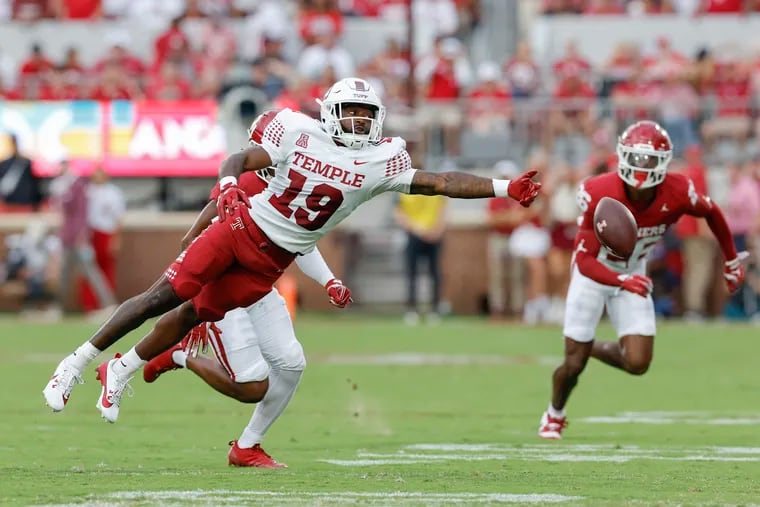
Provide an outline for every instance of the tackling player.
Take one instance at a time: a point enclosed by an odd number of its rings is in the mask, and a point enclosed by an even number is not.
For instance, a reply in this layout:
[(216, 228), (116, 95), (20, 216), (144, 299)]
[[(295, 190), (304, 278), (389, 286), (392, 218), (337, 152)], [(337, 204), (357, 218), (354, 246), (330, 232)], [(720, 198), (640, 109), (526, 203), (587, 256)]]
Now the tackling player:
[[(219, 320), (230, 309), (249, 306), (264, 297), (295, 257), (312, 251), (316, 242), (367, 200), (387, 191), (466, 198), (511, 197), (528, 207), (539, 193), (541, 183), (533, 182), (534, 170), (512, 181), (483, 178), (460, 172), (430, 173), (413, 169), (402, 138), (382, 138), (385, 108), (369, 83), (359, 78), (346, 78), (335, 83), (320, 102), (321, 123), (289, 109), (266, 114), (259, 122), (252, 138), (262, 147), (251, 147), (226, 159), (219, 170), (221, 191), (217, 204), (220, 220), (207, 227), (148, 290), (124, 302), (90, 339), (61, 361), (43, 392), (47, 404), (55, 411), (62, 410), (83, 370), (98, 354), (149, 318), (163, 314), (148, 334), (125, 355), (103, 363), (97, 368), (102, 388), (97, 407), (108, 422), (117, 421), (122, 394), (132, 375), (148, 361), (180, 341), (198, 322)], [(274, 165), (277, 170), (267, 189), (249, 201), (236, 182), (242, 172), (259, 170)]]
[[(566, 425), (565, 405), (590, 356), (633, 375), (642, 375), (647, 371), (652, 360), (655, 331), (655, 312), (651, 295), (652, 282), (646, 275), (646, 257), (654, 245), (662, 239), (668, 227), (685, 214), (705, 218), (719, 244), (725, 259), (724, 277), (730, 291), (734, 291), (743, 283), (744, 271), (741, 261), (747, 252), (737, 254), (729, 228), (719, 207), (708, 197), (697, 192), (691, 180), (680, 174), (667, 173), (667, 167), (672, 157), (672, 143), (666, 131), (654, 121), (642, 121), (629, 126), (621, 136), (617, 145), (618, 171), (588, 178), (578, 189), (578, 204), (582, 212), (576, 238), (571, 280), (567, 295), (564, 323), (565, 351), (564, 362), (554, 371), (552, 400), (541, 419), (538, 435), (543, 438), (559, 440)], [(634, 251), (629, 260), (621, 260), (600, 244), (594, 233), (593, 218), (597, 203), (605, 195), (621, 202), (633, 213), (638, 227), (638, 237)], [(595, 332), (605, 307), (618, 336), (618, 341), (595, 341)]]
[[(306, 364), (302, 346), (297, 339), (286, 304), (276, 289), (249, 307), (230, 310), (219, 323), (203, 323), (193, 328), (181, 342), (148, 362), (142, 372), (145, 382), (153, 382), (163, 373), (180, 368), (191, 370), (217, 391), (243, 403), (258, 403), (248, 424), (239, 438), (231, 442), (228, 459), (230, 465), (269, 468), (282, 468), (287, 466), (274, 460), (260, 445), (268, 429), (284, 411), (295, 392)], [(343, 308), (351, 302), (350, 290), (337, 280), (315, 247), (311, 253), (297, 258), (296, 263), (303, 272), (325, 288), (333, 305)], [(183, 249), (208, 226), (216, 215), (215, 203), (219, 193), (217, 184), (211, 193), (209, 202), (183, 239)], [(240, 179), (240, 186), (250, 197), (265, 190), (270, 176), (268, 170), (243, 173)], [(210, 344), (217, 360), (197, 356), (197, 352)], [(255, 132), (255, 121), (250, 132)]]

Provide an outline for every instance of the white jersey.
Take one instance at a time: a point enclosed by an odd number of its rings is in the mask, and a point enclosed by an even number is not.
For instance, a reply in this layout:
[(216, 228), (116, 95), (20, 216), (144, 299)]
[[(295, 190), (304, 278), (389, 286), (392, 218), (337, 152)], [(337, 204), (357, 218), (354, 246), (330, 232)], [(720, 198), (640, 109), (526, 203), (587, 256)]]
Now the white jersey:
[(269, 155), (277, 171), (265, 191), (252, 197), (250, 212), (253, 220), (274, 243), (288, 251), (302, 254), (311, 251), (319, 239), (352, 213), (359, 205), (381, 193), (389, 191), (408, 193), (414, 173), (404, 139), (398, 138), (386, 138), (361, 150), (354, 150), (337, 145), (316, 120), (288, 109), (267, 113), (258, 121), (251, 136)]

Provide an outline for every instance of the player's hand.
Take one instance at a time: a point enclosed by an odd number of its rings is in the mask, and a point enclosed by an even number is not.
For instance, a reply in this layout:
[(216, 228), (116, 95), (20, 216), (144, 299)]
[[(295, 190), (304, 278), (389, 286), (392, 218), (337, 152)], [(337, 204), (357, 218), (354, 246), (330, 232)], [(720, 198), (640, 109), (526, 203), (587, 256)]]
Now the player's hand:
[(224, 222), (227, 216), (233, 213), (233, 212), (241, 203), (250, 209), (251, 205), (245, 192), (234, 182), (227, 182), (224, 186), (220, 186), (220, 191), (219, 196), (217, 199), (217, 212), (220, 222)]
[(204, 322), (191, 329), (182, 341), (183, 350), (191, 357), (195, 357), (200, 353), (207, 353), (210, 339), (211, 339), (211, 333), (215, 333), (217, 338), (221, 332), (217, 326), (213, 323)]
[(620, 280), (620, 288), (627, 291), (638, 295), (642, 297), (647, 297), (652, 292), (653, 286), (652, 280), (646, 276), (638, 274), (634, 274), (630, 275), (621, 275), (617, 278)]
[(724, 263), (724, 269), (723, 276), (730, 292), (733, 293), (740, 288), (743, 283), (745, 276), (745, 270), (742, 261), (749, 257), (749, 254), (746, 250), (738, 253), (736, 258), (729, 260)]
[(509, 196), (519, 202), (523, 206), (528, 208), (538, 195), (542, 185), (541, 183), (532, 181), (532, 178), (537, 174), (537, 170), (532, 170), (525, 173), (513, 180), (511, 180), (507, 190)]
[(341, 280), (336, 279), (332, 279), (325, 285), (330, 301), (330, 303), (339, 308), (345, 308), (349, 303), (353, 302), (350, 289), (344, 285)]

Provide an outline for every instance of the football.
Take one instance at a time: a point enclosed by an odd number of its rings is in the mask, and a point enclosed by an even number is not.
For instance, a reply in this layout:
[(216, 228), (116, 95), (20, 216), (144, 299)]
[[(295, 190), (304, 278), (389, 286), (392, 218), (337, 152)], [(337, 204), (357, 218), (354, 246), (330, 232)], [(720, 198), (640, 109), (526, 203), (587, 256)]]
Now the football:
[(615, 255), (623, 259), (628, 259), (632, 254), (637, 241), (638, 228), (632, 212), (623, 204), (619, 201), (609, 197), (603, 197), (598, 203), (594, 213), (594, 231), (597, 238), (602, 245), (606, 247)]

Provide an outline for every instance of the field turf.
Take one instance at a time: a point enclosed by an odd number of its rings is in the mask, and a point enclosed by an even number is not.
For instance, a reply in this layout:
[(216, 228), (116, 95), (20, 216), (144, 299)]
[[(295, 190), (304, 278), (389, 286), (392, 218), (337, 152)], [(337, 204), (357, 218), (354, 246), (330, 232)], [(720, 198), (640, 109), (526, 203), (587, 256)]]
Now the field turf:
[[(101, 420), (94, 405), (100, 390), (92, 366), (87, 372), (85, 384), (76, 388), (64, 413), (54, 414), (45, 406), (40, 392), (58, 361), (90, 334), (95, 325), (73, 320), (53, 325), (31, 324), (7, 318), (0, 320), (0, 505), (106, 505), (129, 506), (178, 505), (639, 505), (760, 505), (760, 421), (759, 328), (749, 326), (660, 324), (653, 367), (644, 377), (633, 377), (592, 361), (569, 404), (570, 425), (562, 442), (544, 442), (535, 437), (539, 419), (549, 400), (550, 375), (562, 352), (558, 329), (498, 325), (475, 319), (449, 319), (436, 326), (406, 327), (396, 320), (334, 314), (300, 316), (296, 326), (310, 362), (293, 403), (269, 433), (263, 448), (290, 467), (286, 470), (237, 469), (226, 466), (227, 441), (237, 438), (254, 408), (217, 395), (189, 371), (170, 372), (152, 386), (135, 377), (133, 398), (124, 396), (120, 420), (114, 426)], [(123, 352), (137, 340), (135, 332), (114, 349)], [(606, 326), (600, 336), (611, 336)]]

